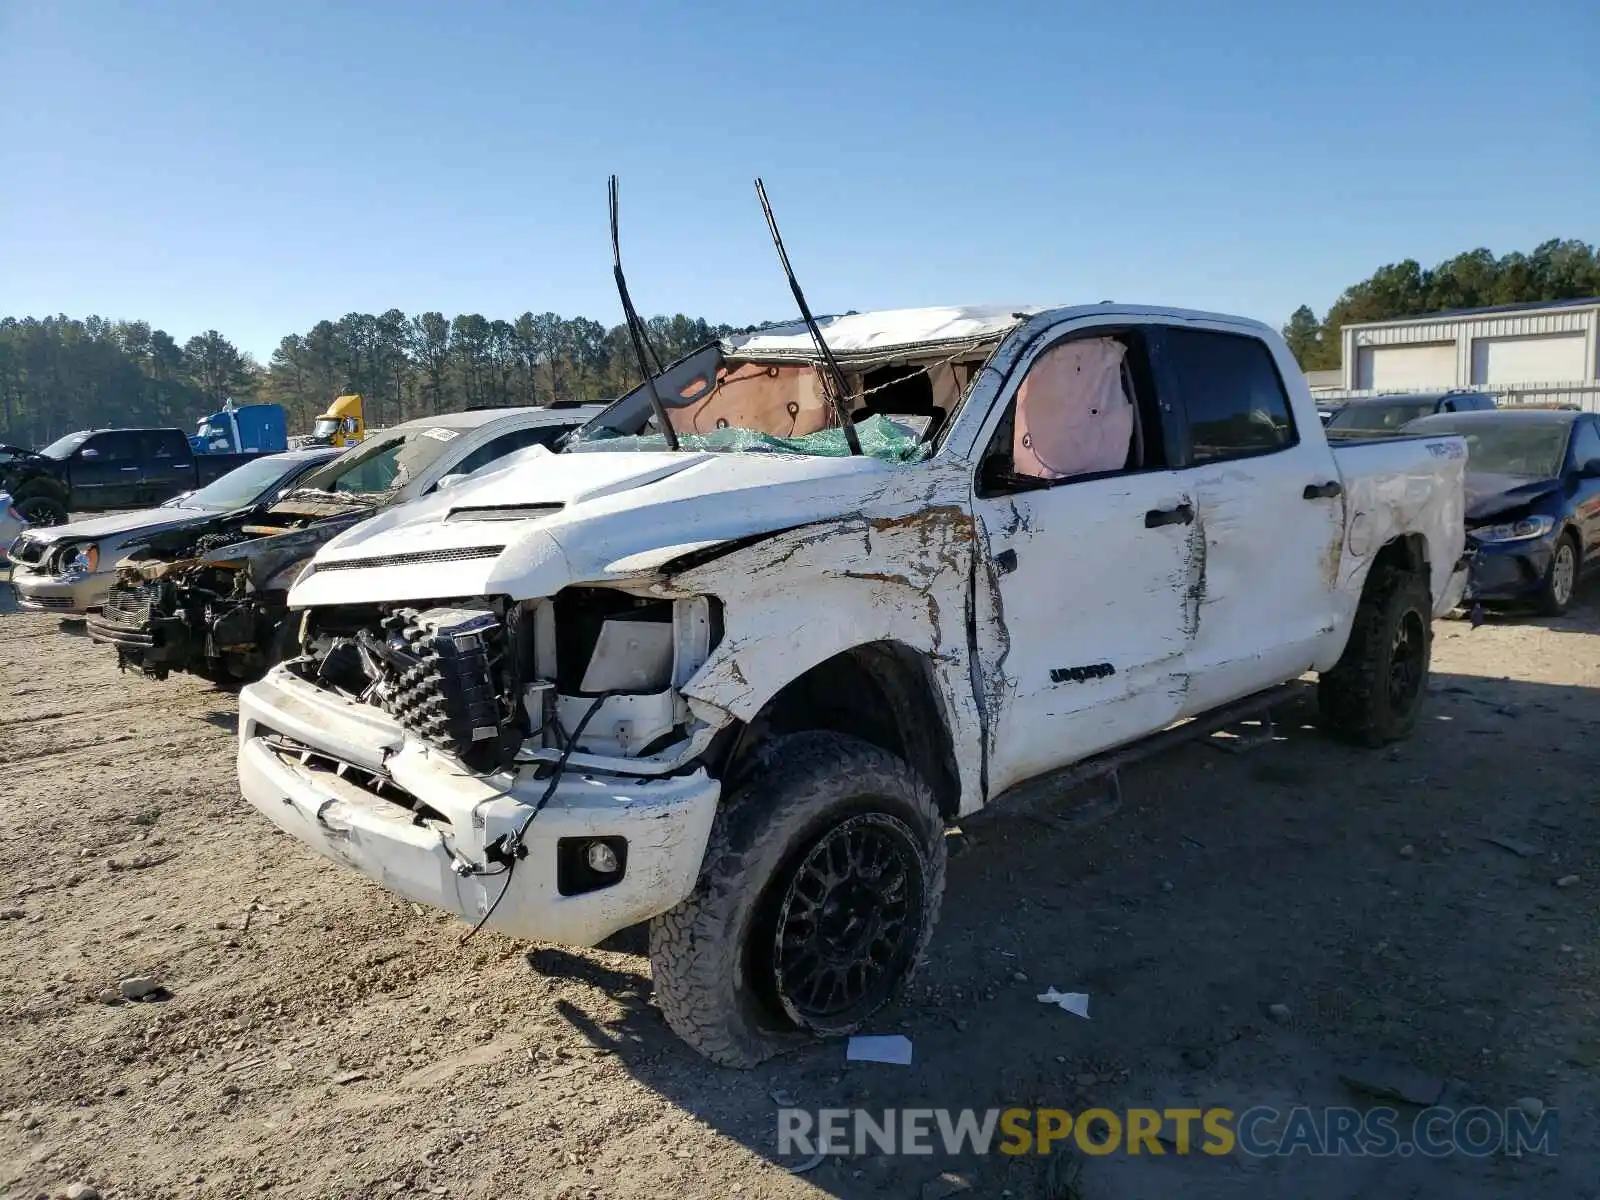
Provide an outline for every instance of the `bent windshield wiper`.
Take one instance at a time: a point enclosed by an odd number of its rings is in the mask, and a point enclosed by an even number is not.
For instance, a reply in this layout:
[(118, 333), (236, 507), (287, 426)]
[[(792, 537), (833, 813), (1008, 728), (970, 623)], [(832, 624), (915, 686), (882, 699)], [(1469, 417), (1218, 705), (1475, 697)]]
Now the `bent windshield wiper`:
[(828, 392), (851, 454), (859, 456), (862, 452), (847, 404), (849, 390), (848, 383), (809, 308), (792, 268), (779, 232), (762, 179), (756, 178), (755, 186), (769, 230), (789, 285), (818, 352), (828, 369), (822, 375), (825, 388)]
[(677, 451), (679, 447), (678, 439), (655, 384), (655, 374), (660, 368), (658, 363), (653, 373), (646, 351), (648, 338), (629, 295), (620, 258), (618, 184), (617, 175), (612, 175), (609, 180), (610, 225), (614, 267), (614, 277), (637, 361), (650, 397), (651, 406), (669, 451)]

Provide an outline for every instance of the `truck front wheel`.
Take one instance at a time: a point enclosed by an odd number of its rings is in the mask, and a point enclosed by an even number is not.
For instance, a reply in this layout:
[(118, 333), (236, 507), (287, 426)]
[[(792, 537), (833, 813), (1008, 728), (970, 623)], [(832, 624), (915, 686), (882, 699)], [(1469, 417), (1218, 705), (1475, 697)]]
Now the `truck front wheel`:
[(918, 966), (936, 923), (946, 873), (945, 827), (929, 787), (900, 758), (859, 739), (828, 732), (807, 732), (775, 739), (765, 748), (761, 764), (717, 814), (696, 889), (685, 901), (650, 923), (650, 949), (656, 996), (669, 1026), (696, 1050), (720, 1065), (749, 1068), (812, 1037), (849, 1034), (899, 994)]
[(1431, 654), (1431, 596), (1425, 578), (1417, 572), (1389, 566), (1375, 567), (1362, 594), (1345, 651), (1334, 668), (1320, 676), (1317, 698), (1324, 721), (1335, 733), (1357, 744), (1373, 747), (1404, 739), (1414, 732), (1423, 702)]
[(15, 500), (13, 506), (21, 517), (31, 525), (38, 527), (49, 527), (66, 523), (68, 516), (67, 509), (56, 500), (48, 496), (36, 494)]

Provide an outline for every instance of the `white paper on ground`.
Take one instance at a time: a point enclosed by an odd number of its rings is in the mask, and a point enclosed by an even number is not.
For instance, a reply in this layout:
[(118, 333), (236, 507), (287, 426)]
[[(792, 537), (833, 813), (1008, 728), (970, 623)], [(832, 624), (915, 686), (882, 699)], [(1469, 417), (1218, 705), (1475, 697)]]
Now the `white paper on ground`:
[(911, 1040), (903, 1035), (866, 1035), (850, 1037), (847, 1047), (847, 1061), (876, 1062), (897, 1065), (911, 1065), (913, 1053)]
[(1044, 993), (1036, 995), (1039, 1002), (1056, 1004), (1064, 1010), (1085, 1019), (1089, 1019), (1088, 1007), (1089, 995), (1082, 993), (1062, 993), (1052, 986)]

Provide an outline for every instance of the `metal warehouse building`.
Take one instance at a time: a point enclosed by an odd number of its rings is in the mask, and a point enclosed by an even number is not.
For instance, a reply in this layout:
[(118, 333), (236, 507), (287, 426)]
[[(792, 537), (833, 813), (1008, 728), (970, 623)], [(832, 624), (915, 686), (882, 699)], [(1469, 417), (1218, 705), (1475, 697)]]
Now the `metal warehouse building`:
[(1440, 313), (1399, 320), (1348, 325), (1341, 328), (1343, 387), (1345, 395), (1472, 388), (1496, 393), (1504, 403), (1576, 404), (1588, 411), (1600, 411), (1600, 297), (1587, 299), (1510, 305)]

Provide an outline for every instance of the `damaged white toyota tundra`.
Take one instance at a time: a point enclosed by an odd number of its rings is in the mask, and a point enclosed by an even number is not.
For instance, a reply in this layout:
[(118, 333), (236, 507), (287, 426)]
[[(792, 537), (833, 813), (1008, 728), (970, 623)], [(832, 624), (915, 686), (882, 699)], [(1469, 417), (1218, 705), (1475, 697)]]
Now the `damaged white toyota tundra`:
[(837, 372), (802, 326), (733, 338), (688, 356), (609, 408), (556, 456), (545, 451), (354, 527), (323, 547), (288, 599), (301, 614), (299, 654), (242, 692), (238, 767), (244, 796), (281, 829), (404, 896), (514, 936), (586, 946), (647, 920), (657, 998), (672, 1029), (716, 1063), (748, 1066), (807, 1037), (851, 1031), (895, 995), (926, 953), (945, 881), (945, 825), (1033, 781), (1076, 777), (1187, 721), (1189, 728), (1315, 671), (1325, 725), (1368, 746), (1408, 736), (1424, 699), (1432, 618), (1455, 605), (1464, 584), (1463, 443), (1448, 436), (1329, 446), (1303, 379), (1280, 336), (1254, 321), (1191, 312), (1103, 305), (1043, 310), (931, 309), (852, 315), (820, 322)]

